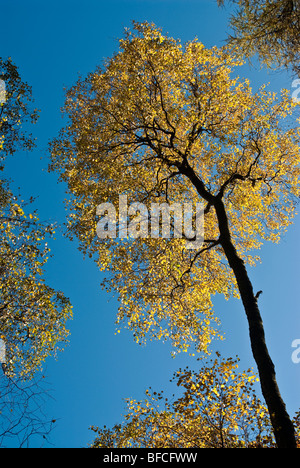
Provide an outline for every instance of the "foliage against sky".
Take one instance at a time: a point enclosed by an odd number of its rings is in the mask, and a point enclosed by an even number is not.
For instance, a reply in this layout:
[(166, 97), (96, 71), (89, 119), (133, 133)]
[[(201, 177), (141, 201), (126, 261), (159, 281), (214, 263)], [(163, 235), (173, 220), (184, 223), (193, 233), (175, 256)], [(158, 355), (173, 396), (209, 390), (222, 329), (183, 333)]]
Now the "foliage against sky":
[(133, 447), (166, 448), (251, 448), (259, 447), (274, 448), (274, 443), (267, 408), (262, 404), (255, 394), (254, 387), (257, 377), (250, 368), (245, 372), (238, 371), (238, 359), (223, 359), (218, 354), (216, 358), (204, 364), (196, 371), (187, 368), (181, 369), (174, 374), (173, 381), (181, 391), (177, 397), (169, 398), (165, 397), (163, 392), (157, 393), (151, 389), (147, 390), (143, 401), (128, 400), (126, 413), (122, 424), (115, 425), (112, 429), (92, 427), (96, 435), (92, 448), (128, 448)]
[[(262, 87), (258, 93), (253, 93), (248, 80), (239, 80), (233, 72), (241, 63), (226, 47), (207, 49), (197, 40), (185, 44), (164, 35), (153, 25), (135, 23), (120, 42), (120, 49), (105, 65), (78, 82), (67, 94), (65, 110), (70, 122), (51, 143), (52, 166), (68, 184), (69, 234), (77, 237), (84, 252), (95, 256), (100, 268), (109, 272), (107, 287), (116, 291), (121, 299), (118, 321), (125, 321), (134, 332), (137, 342), (146, 336), (171, 339), (175, 347), (186, 349), (193, 341), (198, 349), (206, 350), (215, 329), (211, 297), (217, 293), (238, 295), (235, 280), (219, 246), (219, 234), (215, 211), (207, 200), (210, 196), (224, 199), (236, 248), (245, 262), (255, 263), (253, 252), (267, 239), (277, 242), (281, 234), (292, 221), (298, 190), (298, 156), (299, 128), (288, 128), (288, 121), (295, 105), (284, 91), (280, 97)], [(184, 239), (132, 239), (126, 242), (115, 239), (100, 240), (96, 235), (96, 206), (109, 200), (117, 208), (119, 194), (128, 194), (129, 201), (152, 202), (197, 200), (201, 198), (189, 176), (184, 173), (187, 165), (201, 182), (207, 195), (205, 202), (205, 242), (200, 252), (186, 251)]]
[[(270, 67), (280, 68), (285, 67), (299, 74), (299, 65), (300, 25), (300, 0), (228, 0), (237, 7), (231, 16), (230, 25), (232, 31), (229, 38), (229, 42), (238, 48), (240, 54), (248, 58), (258, 56), (262, 63)], [(227, 3), (223, 0), (217, 0), (220, 5)]]
[[(6, 375), (12, 377), (15, 373), (24, 377), (32, 376), (39, 368), (47, 356), (55, 354), (59, 344), (65, 341), (68, 334), (66, 323), (71, 316), (71, 307), (69, 301), (62, 292), (56, 291), (45, 283), (44, 274), (44, 267), (49, 257), (50, 250), (46, 242), (54, 233), (54, 225), (40, 222), (36, 212), (29, 208), (33, 200), (25, 203), (19, 195), (11, 192), (8, 181), (2, 179), (0, 189), (0, 336), (5, 344), (6, 354), (4, 366)], [(31, 108), (32, 95), (30, 87), (22, 81), (17, 68), (10, 60), (4, 61), (0, 60), (0, 77), (5, 83), (6, 96), (1, 105), (0, 135), (1, 147), (0, 157), (2, 163), (18, 149), (31, 150), (34, 144), (33, 137), (25, 131), (26, 122), (35, 123), (37, 116), (37, 111)]]

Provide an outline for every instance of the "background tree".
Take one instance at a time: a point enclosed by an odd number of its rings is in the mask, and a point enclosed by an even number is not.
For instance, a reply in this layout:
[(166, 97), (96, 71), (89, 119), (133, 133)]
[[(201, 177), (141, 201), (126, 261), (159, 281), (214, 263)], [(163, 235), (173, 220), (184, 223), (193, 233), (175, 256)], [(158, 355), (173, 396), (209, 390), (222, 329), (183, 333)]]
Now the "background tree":
[(50, 251), (46, 240), (54, 234), (54, 226), (39, 222), (35, 212), (24, 212), (28, 207), (18, 203), (16, 198), (7, 189), (2, 193), (0, 209), (0, 338), (4, 341), (6, 349), (6, 360), (3, 365), (6, 375), (31, 378), (41, 366), (47, 356), (55, 355), (61, 344), (66, 341), (68, 334), (66, 323), (72, 317), (70, 302), (61, 291), (56, 291), (45, 283), (44, 274), (44, 268), (49, 256)]
[[(47, 240), (53, 236), (55, 225), (40, 222), (36, 212), (32, 207), (34, 200), (25, 203), (19, 195), (13, 194), (9, 187), (9, 182), (3, 178), (0, 181), (0, 338), (5, 347), (1, 356), (2, 369), (0, 373), (0, 446), (5, 447), (12, 439), (15, 446), (23, 447), (28, 446), (33, 436), (47, 437), (55, 421), (46, 419), (42, 410), (45, 398), (49, 396), (45, 388), (35, 375), (48, 355), (55, 355), (67, 339), (68, 333), (66, 326), (67, 320), (71, 318), (72, 313), (70, 302), (61, 291), (56, 291), (45, 283), (44, 274), (44, 267), (50, 255)], [(33, 102), (31, 88), (22, 81), (18, 70), (11, 60), (0, 60), (1, 97), (0, 110), (0, 170), (3, 170), (6, 158), (13, 155), (18, 149), (31, 150), (34, 146), (34, 138), (25, 129), (26, 124), (36, 123), (38, 112), (32, 106)]]
[[(230, 44), (234, 45), (241, 54), (249, 59), (257, 54), (262, 63), (270, 67), (285, 67), (292, 70), (299, 75), (300, 71), (300, 57), (299, 53), (300, 47), (300, 0), (228, 0), (237, 6), (237, 10), (232, 14), (230, 21), (230, 25), (232, 29), (232, 33), (229, 37)], [(224, 0), (218, 0), (218, 5), (224, 5)]]
[(27, 83), (23, 82), (19, 73), (17, 66), (9, 59), (5, 60), (0, 57), (0, 78), (4, 84), (4, 87), (1, 87), (2, 97), (0, 104), (0, 147), (1, 151), (0, 156), (2, 162), (8, 155), (12, 155), (17, 149), (22, 148), (30, 151), (34, 146), (34, 139), (31, 133), (23, 129), (27, 123), (32, 124), (36, 123), (38, 116), (38, 110), (33, 107), (33, 100), (31, 87)]
[[(3, 366), (6, 376), (31, 377), (48, 355), (55, 354), (59, 344), (65, 341), (68, 334), (66, 323), (71, 316), (71, 308), (69, 300), (60, 291), (56, 291), (44, 283), (44, 267), (50, 251), (45, 240), (54, 233), (54, 226), (39, 222), (36, 212), (27, 208), (33, 201), (26, 203), (10, 191), (8, 181), (1, 179), (0, 185), (0, 337), (6, 344), (6, 361)], [(0, 59), (0, 78), (5, 84), (5, 97), (1, 99), (0, 116), (0, 159), (4, 163), (7, 156), (12, 155), (19, 147), (29, 151), (34, 145), (33, 137), (25, 130), (26, 123), (35, 123), (38, 112), (32, 108), (32, 99), (31, 88), (21, 80), (17, 67), (9, 60)]]
[(112, 429), (92, 427), (97, 435), (91, 448), (127, 448), (131, 447), (144, 448), (274, 448), (275, 444), (267, 409), (256, 396), (254, 389), (254, 382), (258, 379), (251, 369), (245, 372), (238, 372), (238, 359), (221, 359), (219, 354), (216, 359), (203, 366), (196, 372), (189, 369), (180, 370), (174, 374), (173, 380), (183, 391), (182, 395), (172, 401), (163, 396), (163, 392), (157, 393), (150, 389), (146, 391), (145, 401), (128, 400), (127, 404), (128, 410), (123, 424), (115, 425)]
[[(279, 98), (262, 87), (257, 93), (253, 93), (247, 80), (241, 81), (232, 75), (232, 69), (242, 63), (226, 48), (209, 50), (196, 40), (185, 44), (165, 36), (154, 25), (134, 23), (134, 31), (127, 31), (117, 54), (84, 80), (80, 80), (67, 94), (65, 109), (70, 121), (50, 146), (52, 157), (51, 170), (59, 170), (61, 179), (68, 184), (69, 235), (77, 237), (83, 252), (95, 257), (101, 269), (110, 271), (105, 286), (117, 292), (121, 302), (117, 322), (125, 321), (139, 342), (147, 336), (171, 340), (175, 348), (185, 350), (193, 343), (198, 350), (206, 351), (212, 337), (218, 333), (211, 298), (217, 293), (241, 298), (248, 320), (252, 351), (258, 368), (262, 391), (268, 407), (278, 447), (296, 447), (294, 429), (277, 386), (274, 366), (268, 352), (257, 298), (246, 269), (246, 263), (253, 265), (256, 259), (253, 252), (266, 240), (278, 241), (281, 234), (292, 221), (299, 190), (299, 127), (291, 128), (289, 119), (295, 105), (284, 91)], [(205, 239), (200, 249), (186, 249), (186, 238), (142, 238), (136, 225), (129, 240), (111, 238), (99, 239), (96, 235), (96, 206), (103, 202), (109, 201), (118, 209), (119, 194), (128, 195), (129, 201), (148, 203), (202, 201), (205, 207)]]

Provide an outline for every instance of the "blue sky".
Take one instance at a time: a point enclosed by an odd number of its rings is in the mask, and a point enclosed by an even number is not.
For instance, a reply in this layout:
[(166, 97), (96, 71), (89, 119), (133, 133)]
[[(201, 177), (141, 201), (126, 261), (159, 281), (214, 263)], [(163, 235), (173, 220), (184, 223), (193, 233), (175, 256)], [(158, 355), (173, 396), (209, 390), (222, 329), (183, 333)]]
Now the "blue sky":
[[(222, 45), (227, 33), (228, 10), (217, 9), (216, 0), (112, 0), (108, 2), (92, 0), (78, 1), (0, 0), (1, 24), (1, 57), (10, 57), (19, 68), (22, 78), (32, 86), (36, 105), (41, 111), (40, 119), (32, 130), (37, 139), (37, 148), (31, 153), (20, 152), (7, 162), (6, 174), (14, 180), (14, 187), (20, 187), (23, 197), (38, 196), (36, 204), (41, 219), (65, 222), (64, 186), (57, 183), (56, 175), (47, 173), (48, 160), (47, 144), (63, 124), (60, 111), (64, 98), (64, 88), (73, 85), (79, 75), (85, 76), (118, 48), (117, 40), (122, 37), (124, 28), (130, 26), (132, 20), (153, 22), (167, 33), (184, 41), (197, 37), (207, 46)], [(74, 242), (67, 241), (59, 232), (50, 245), (53, 255), (46, 268), (46, 282), (69, 296), (74, 307), (74, 320), (68, 324), (71, 332), (69, 347), (55, 359), (47, 360), (44, 371), (51, 388), (44, 410), (46, 416), (58, 420), (49, 438), (49, 443), (36, 440), (33, 444), (54, 447), (84, 447), (92, 441), (94, 435), (89, 429), (90, 425), (109, 426), (122, 421), (124, 412), (124, 398), (131, 397), (140, 400), (149, 386), (158, 390), (172, 391), (169, 381), (174, 371), (183, 366), (196, 364), (186, 354), (172, 360), (168, 346), (158, 342), (150, 342), (143, 348), (135, 344), (130, 333), (125, 330), (115, 336), (114, 320), (117, 308), (117, 298), (112, 298), (100, 289), (101, 274), (91, 260), (83, 259)], [(261, 250), (262, 264), (250, 272), (255, 290), (263, 289), (260, 303), (269, 349), (276, 366), (279, 385), (288, 410), (292, 415), (299, 407), (300, 364), (292, 363), (292, 341), (300, 338), (299, 313), (299, 242), (300, 224), (299, 217), (279, 245), (267, 245)], [(254, 366), (250, 348), (246, 319), (241, 303), (237, 300), (225, 301), (221, 296), (215, 300), (216, 313), (220, 318), (227, 338), (225, 342), (215, 347), (228, 356), (240, 355), (242, 368)], [(278, 91), (283, 87), (292, 90), (292, 79), (284, 73), (268, 73), (243, 66), (242, 73), (251, 79), (254, 89), (263, 82), (270, 82), (271, 89)]]

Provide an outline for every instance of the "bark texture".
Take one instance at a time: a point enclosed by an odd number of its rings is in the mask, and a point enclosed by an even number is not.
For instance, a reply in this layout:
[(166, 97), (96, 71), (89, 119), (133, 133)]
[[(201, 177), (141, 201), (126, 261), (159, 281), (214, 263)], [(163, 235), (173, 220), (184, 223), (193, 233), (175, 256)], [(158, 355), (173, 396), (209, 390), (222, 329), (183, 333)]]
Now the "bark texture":
[(220, 199), (214, 204), (218, 218), (220, 233), (220, 241), (229, 264), (233, 271), (236, 278), (239, 290), (247, 317), (249, 326), (249, 332), (252, 351), (258, 369), (262, 392), (266, 402), (274, 432), (276, 443), (278, 448), (297, 448), (294, 428), (287, 411), (279, 390), (276, 379), (275, 367), (270, 357), (266, 343), (263, 323), (251, 282), (249, 278), (243, 261), (238, 255), (231, 239), (225, 208), (223, 203)]
[(218, 223), (220, 236), (219, 241), (223, 249), (225, 255), (234, 273), (248, 321), (251, 347), (252, 351), (257, 367), (259, 375), (262, 393), (268, 408), (276, 442), (278, 448), (297, 448), (294, 426), (287, 412), (285, 404), (281, 396), (276, 379), (275, 367), (269, 354), (266, 342), (263, 323), (257, 303), (257, 299), (254, 294), (252, 284), (250, 280), (243, 260), (239, 257), (232, 240), (227, 216), (223, 200), (223, 187), (217, 196), (213, 195), (209, 192), (190, 166), (186, 162), (179, 168), (181, 173), (188, 177), (197, 190), (200, 196), (207, 201), (207, 210), (213, 206), (216, 212)]

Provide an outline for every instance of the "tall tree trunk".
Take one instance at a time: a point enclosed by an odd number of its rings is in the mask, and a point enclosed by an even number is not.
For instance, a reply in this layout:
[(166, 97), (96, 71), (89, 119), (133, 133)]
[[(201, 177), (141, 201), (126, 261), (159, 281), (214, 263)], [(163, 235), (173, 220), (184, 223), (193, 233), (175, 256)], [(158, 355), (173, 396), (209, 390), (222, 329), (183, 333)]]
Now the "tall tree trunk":
[(297, 448), (296, 443), (294, 427), (287, 412), (276, 381), (275, 368), (269, 354), (265, 339), (264, 329), (256, 298), (254, 295), (253, 288), (243, 261), (238, 255), (231, 238), (226, 211), (223, 202), (220, 198), (216, 197), (213, 203), (216, 211), (220, 233), (220, 242), (230, 266), (234, 273), (248, 320), (251, 346), (253, 355), (256, 362), (259, 374), (262, 392), (266, 402), (274, 432), (276, 443), (278, 448)]
[(277, 384), (274, 364), (270, 357), (266, 343), (264, 329), (256, 298), (254, 295), (253, 288), (243, 261), (239, 256), (233, 244), (229, 227), (228, 219), (222, 197), (222, 191), (216, 196), (212, 195), (205, 187), (203, 182), (196, 174), (191, 166), (186, 161), (178, 167), (183, 175), (187, 176), (198, 192), (200, 196), (208, 202), (208, 209), (213, 205), (216, 211), (220, 236), (219, 240), (221, 244), (228, 262), (234, 273), (242, 300), (248, 321), (251, 346), (252, 351), (258, 370), (262, 391), (269, 413), (275, 437), (276, 443), (278, 448), (297, 448), (294, 426), (288, 414)]

